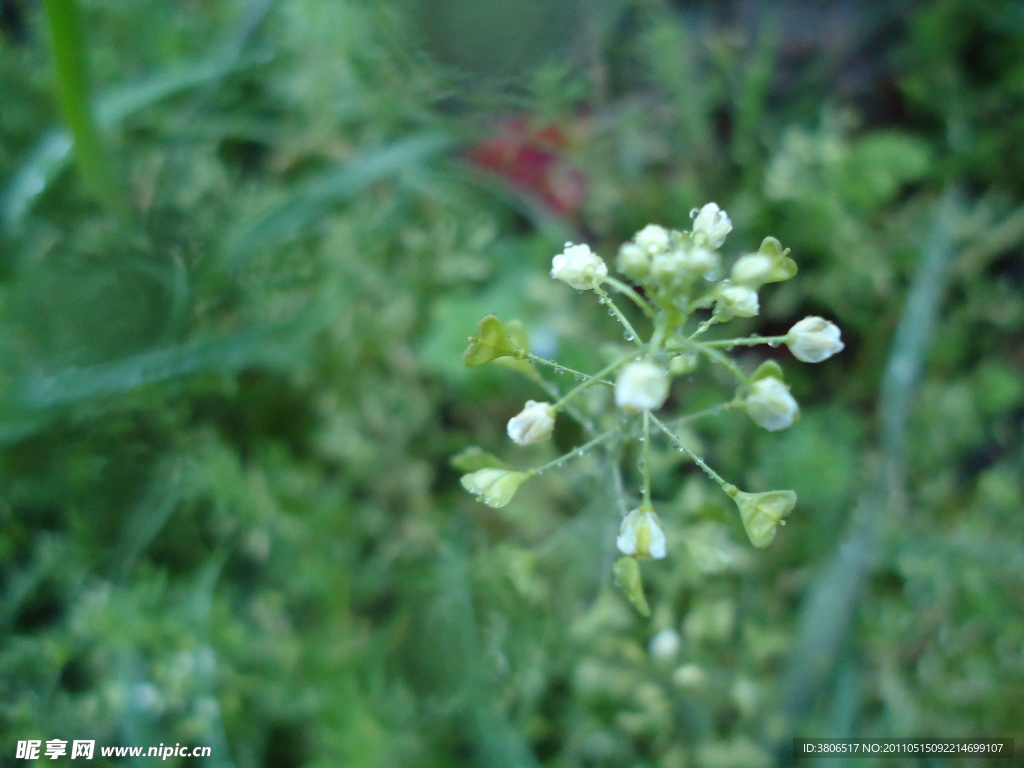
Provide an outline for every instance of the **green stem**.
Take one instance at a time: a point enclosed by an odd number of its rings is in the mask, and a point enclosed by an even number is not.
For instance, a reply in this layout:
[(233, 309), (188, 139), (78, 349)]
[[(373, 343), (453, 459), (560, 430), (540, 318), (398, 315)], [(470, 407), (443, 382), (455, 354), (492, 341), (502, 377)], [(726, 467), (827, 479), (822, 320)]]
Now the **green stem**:
[(630, 354), (619, 359), (603, 368), (591, 378), (582, 382), (570, 390), (557, 401), (553, 404), (552, 408), (556, 411), (560, 411), (565, 405), (569, 401), (581, 392), (599, 381), (603, 380), (604, 376), (614, 371), (630, 360), (634, 358), (634, 353)]
[(610, 285), (633, 301), (644, 313), (649, 318), (653, 320), (656, 315), (654, 308), (638, 293), (629, 285), (613, 277), (604, 277), (603, 282)]
[(629, 321), (606, 292), (598, 286), (593, 289), (610, 309), (612, 313), (624, 328), (630, 340), (642, 347), (644, 343), (640, 340), (639, 336)]
[(718, 340), (707, 342), (701, 342), (707, 347), (753, 346), (761, 344), (782, 343), (787, 343), (792, 339), (788, 334), (781, 336), (766, 337), (755, 335), (740, 339)]
[(718, 404), (697, 412), (684, 415), (676, 419), (671, 422), (671, 427), (676, 428), (688, 423), (704, 417), (717, 414), (721, 412), (743, 406), (743, 401), (739, 399), (734, 400)]
[(616, 428), (606, 432), (571, 450), (559, 457), (555, 459), (528, 471), (531, 476), (535, 476), (572, 458), (584, 454), (595, 446), (615, 435), (620, 434), (620, 430)]
[[(586, 432), (591, 435), (596, 434), (597, 430), (597, 426), (593, 420), (587, 417), (571, 405), (566, 405), (561, 409), (583, 427)], [(553, 400), (559, 399), (559, 391), (556, 385), (537, 374), (532, 380), (544, 389)]]
[(712, 479), (719, 484), (723, 491), (727, 493), (730, 497), (734, 497), (738, 489), (734, 486), (726, 481), (695, 453), (673, 432), (662, 422), (651, 414), (650, 418), (658, 428), (662, 430), (669, 438), (672, 443), (680, 450), (684, 452)]
[(650, 422), (653, 417), (648, 409), (643, 412), (643, 445), (641, 453), (642, 471), (642, 487), (643, 505), (650, 507), (651, 503), (650, 455)]
[(745, 385), (749, 385), (749, 378), (745, 372), (733, 361), (721, 352), (702, 343), (692, 343), (683, 348), (690, 347), (695, 348), (704, 355), (726, 368), (731, 372)]
[(714, 315), (701, 323), (699, 327), (687, 339), (691, 341), (705, 332), (718, 322), (718, 317)]
[[(589, 375), (552, 361), (544, 359), (532, 354), (526, 354), (525, 358), (536, 363), (544, 365), (570, 373), (577, 377), (584, 377), (589, 380), (595, 377)], [(609, 386), (614, 386), (614, 383), (606, 380), (599, 380), (597, 383), (603, 384)]]
[(649, 344), (649, 354), (652, 355), (659, 351), (664, 342), (667, 332), (669, 319), (666, 314), (662, 314), (655, 326), (654, 332)]

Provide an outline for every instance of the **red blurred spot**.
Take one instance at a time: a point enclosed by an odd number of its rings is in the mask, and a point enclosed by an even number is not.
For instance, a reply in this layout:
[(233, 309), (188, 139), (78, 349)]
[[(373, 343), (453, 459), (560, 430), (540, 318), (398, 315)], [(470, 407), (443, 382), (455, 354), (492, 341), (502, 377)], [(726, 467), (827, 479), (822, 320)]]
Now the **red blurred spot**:
[(471, 147), (466, 154), (470, 162), (482, 169), (502, 177), (518, 193), (538, 200), (553, 213), (563, 216), (573, 216), (578, 212), (585, 196), (586, 176), (568, 162), (565, 152), (570, 142), (564, 130), (552, 123), (542, 126), (533, 126), (524, 118), (514, 118), (502, 122), (496, 135), (481, 141)]

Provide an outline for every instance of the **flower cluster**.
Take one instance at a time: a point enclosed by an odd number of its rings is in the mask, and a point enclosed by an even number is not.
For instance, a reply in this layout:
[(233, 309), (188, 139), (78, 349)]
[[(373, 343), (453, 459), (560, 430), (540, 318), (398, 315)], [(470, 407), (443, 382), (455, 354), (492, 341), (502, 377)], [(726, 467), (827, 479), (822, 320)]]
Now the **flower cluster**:
[[(676, 449), (685, 453), (736, 503), (742, 523), (753, 546), (766, 547), (797, 502), (794, 491), (743, 492), (723, 479), (677, 435), (681, 422), (731, 409), (742, 410), (758, 426), (773, 432), (791, 427), (800, 410), (784, 379), (782, 368), (770, 359), (748, 374), (728, 353), (738, 347), (785, 344), (799, 361), (818, 364), (843, 350), (839, 327), (822, 317), (809, 316), (794, 324), (785, 335), (711, 339), (704, 335), (713, 327), (736, 318), (751, 318), (760, 313), (760, 293), (766, 285), (793, 278), (798, 267), (775, 237), (765, 237), (757, 251), (741, 255), (725, 268), (720, 250), (733, 227), (728, 214), (713, 202), (691, 212), (692, 228), (685, 232), (650, 224), (619, 248), (615, 265), (625, 280), (612, 276), (605, 261), (587, 245), (569, 243), (552, 259), (551, 277), (581, 291), (592, 291), (622, 326), (629, 348), (594, 375), (574, 371), (578, 384), (564, 393), (545, 381), (553, 401), (528, 401), (506, 428), (513, 443), (523, 446), (550, 440), (560, 414), (574, 415), (572, 402), (592, 386), (612, 386), (618, 415), (611, 428), (601, 433), (588, 419), (578, 419), (591, 434), (590, 441), (553, 461), (526, 471), (514, 471), (492, 457), (481, 454), (468, 464), (461, 483), (482, 502), (497, 508), (508, 504), (521, 484), (549, 468), (601, 445), (617, 458), (625, 441), (636, 439), (640, 445), (641, 503), (624, 515), (615, 544), (624, 557), (616, 565), (616, 579), (638, 606), (642, 604), (637, 559), (666, 557), (668, 543), (652, 501), (649, 472), (652, 430), (662, 433)], [(737, 381), (735, 397), (703, 412), (665, 421), (658, 415), (670, 400), (674, 381), (695, 371), (702, 357), (728, 371)], [(566, 371), (564, 366), (529, 353), (522, 328), (485, 316), (463, 357), (469, 367), (505, 357)], [(646, 337), (639, 335), (629, 315), (616, 304), (612, 291), (632, 303), (651, 328)]]

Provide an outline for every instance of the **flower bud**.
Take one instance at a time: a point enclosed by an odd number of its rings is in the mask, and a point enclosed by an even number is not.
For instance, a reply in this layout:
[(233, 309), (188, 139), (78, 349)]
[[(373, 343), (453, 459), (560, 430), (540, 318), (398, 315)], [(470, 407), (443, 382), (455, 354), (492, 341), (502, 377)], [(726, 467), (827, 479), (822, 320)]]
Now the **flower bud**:
[(718, 248), (723, 244), (727, 235), (733, 228), (730, 219), (724, 210), (720, 209), (716, 203), (710, 202), (697, 211), (693, 223), (693, 233), (695, 242), (701, 242), (711, 248)]
[(529, 473), (496, 468), (485, 468), (461, 477), (461, 483), (466, 490), (477, 496), (477, 500), (494, 508), (502, 508), (510, 502), (521, 484), (531, 477)]
[(650, 224), (645, 227), (636, 234), (634, 238), (635, 244), (646, 252), (652, 255), (665, 251), (668, 247), (669, 243), (669, 233), (665, 228), (654, 224)]
[(771, 276), (772, 266), (771, 259), (766, 255), (758, 253), (745, 255), (736, 261), (731, 270), (731, 280), (735, 283), (757, 288), (768, 282)]
[(546, 440), (551, 437), (555, 422), (554, 413), (549, 402), (539, 402), (528, 399), (522, 411), (508, 422), (507, 431), (510, 438), (517, 444), (523, 446)]
[(644, 506), (633, 510), (626, 515), (622, 521), (616, 543), (618, 550), (625, 555), (660, 559), (666, 557), (666, 539), (657, 517), (652, 508)]
[(708, 248), (693, 246), (686, 250), (686, 267), (688, 271), (696, 276), (700, 276), (713, 281), (719, 277), (717, 273), (720, 265), (720, 258), (717, 252)]
[(751, 317), (757, 315), (759, 311), (759, 304), (757, 292), (751, 288), (744, 285), (727, 285), (718, 291), (716, 307), (716, 312), (720, 315), (730, 318), (734, 316), (743, 317)]
[(840, 329), (833, 323), (817, 316), (808, 316), (795, 324), (788, 333), (789, 339), (786, 343), (795, 357), (799, 360), (809, 363), (817, 363), (825, 360), (841, 351), (845, 346), (840, 339)]
[(632, 242), (627, 242), (620, 247), (617, 263), (618, 270), (634, 281), (640, 282), (647, 277), (650, 271), (650, 256), (644, 249)]
[(651, 655), (656, 661), (664, 663), (671, 663), (678, 657), (681, 647), (681, 639), (678, 631), (672, 628), (665, 628), (654, 635), (651, 639), (649, 645), (649, 651)]
[(747, 413), (754, 422), (769, 431), (778, 431), (790, 427), (799, 409), (797, 403), (790, 393), (788, 387), (776, 376), (768, 376), (753, 383), (744, 401)]
[(685, 352), (675, 356), (669, 361), (669, 370), (674, 375), (682, 375), (690, 373), (696, 369), (699, 363), (699, 359), (696, 353), (692, 352)]
[(615, 402), (620, 407), (633, 410), (656, 410), (662, 406), (668, 395), (670, 381), (666, 372), (656, 364), (645, 361), (631, 363), (623, 369), (617, 380), (615, 388)]
[(742, 521), (751, 543), (758, 548), (767, 547), (774, 539), (778, 525), (793, 509), (797, 501), (797, 496), (792, 490), (756, 493), (736, 492), (734, 498), (740, 512)]
[(593, 253), (588, 245), (566, 243), (563, 252), (555, 256), (552, 262), (551, 277), (567, 283), (578, 290), (591, 289), (597, 286), (602, 278), (607, 276), (608, 272), (606, 264), (599, 256)]

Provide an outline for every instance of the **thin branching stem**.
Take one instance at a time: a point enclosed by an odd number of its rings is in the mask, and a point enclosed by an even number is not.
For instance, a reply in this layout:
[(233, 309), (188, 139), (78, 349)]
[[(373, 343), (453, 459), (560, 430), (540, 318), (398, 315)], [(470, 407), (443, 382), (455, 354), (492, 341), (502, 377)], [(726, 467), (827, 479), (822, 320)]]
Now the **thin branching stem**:
[(637, 291), (627, 284), (613, 277), (604, 277), (603, 282), (613, 287), (620, 293), (624, 294), (634, 302), (649, 319), (653, 320), (656, 316), (656, 311)]
[(557, 401), (552, 406), (555, 411), (559, 411), (572, 399), (580, 393), (594, 384), (602, 380), (603, 377), (613, 372), (630, 360), (634, 358), (634, 353), (631, 353), (611, 363), (587, 380), (582, 382), (570, 390)]
[(681, 416), (674, 420), (669, 424), (670, 428), (677, 428), (704, 417), (718, 414), (731, 409), (742, 407), (743, 401), (737, 398), (733, 400), (717, 404), (703, 410)]
[(791, 336), (787, 335), (768, 337), (753, 335), (748, 337), (732, 339), (709, 341), (702, 342), (703, 345), (710, 348), (721, 347), (728, 348), (736, 346), (753, 346), (763, 344), (774, 344), (787, 343), (792, 340)]
[(712, 327), (715, 324), (719, 321), (718, 316), (713, 315), (701, 323), (698, 327), (688, 338), (688, 340), (692, 341)]
[(735, 362), (718, 350), (703, 343), (696, 342), (688, 344), (684, 348), (693, 348), (724, 367), (734, 374), (744, 385), (749, 385), (749, 377)]
[(651, 481), (650, 458), (650, 422), (652, 417), (649, 410), (644, 410), (643, 415), (643, 445), (641, 451), (642, 488), (643, 506), (651, 506)]
[(620, 323), (626, 331), (627, 339), (635, 343), (639, 346), (644, 345), (636, 331), (628, 319), (617, 306), (609, 295), (604, 290), (599, 287), (595, 287), (594, 290), (609, 308), (612, 314)]
[[(527, 354), (525, 358), (535, 363), (551, 367), (555, 369), (556, 373), (560, 370), (572, 374), (579, 380), (585, 380), (594, 379), (595, 377), (576, 370), (556, 362), (544, 359), (532, 354)], [(614, 386), (614, 382), (602, 379), (595, 382), (609, 386)]]
[(652, 414), (649, 419), (669, 437), (670, 441), (680, 450), (684, 452), (712, 479), (719, 484), (726, 493), (731, 496), (736, 492), (736, 487), (726, 481), (716, 472), (700, 457), (687, 446), (671, 429)]
[(528, 474), (537, 475), (549, 469), (560, 465), (571, 458), (583, 456), (591, 449), (597, 445), (619, 434), (620, 430), (616, 428), (599, 435), (585, 443), (572, 449), (566, 453), (551, 461), (530, 470)]

